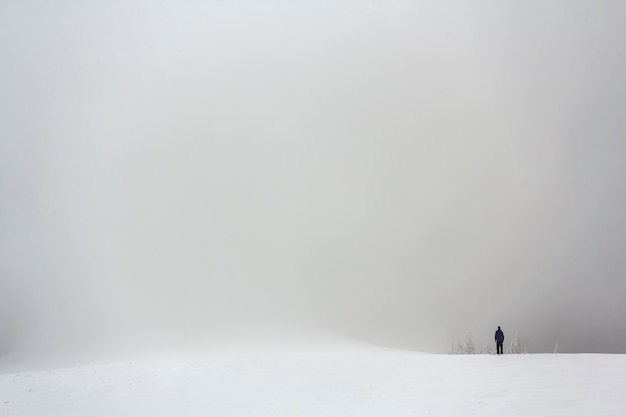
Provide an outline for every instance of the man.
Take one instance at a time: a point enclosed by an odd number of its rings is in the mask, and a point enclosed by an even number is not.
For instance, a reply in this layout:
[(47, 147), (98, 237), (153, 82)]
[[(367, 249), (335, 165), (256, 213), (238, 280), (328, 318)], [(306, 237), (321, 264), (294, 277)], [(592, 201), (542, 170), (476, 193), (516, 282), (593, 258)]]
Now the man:
[(499, 325), (498, 328), (495, 333), (495, 338), (497, 349), (497, 354), (503, 354), (503, 350), (504, 334)]

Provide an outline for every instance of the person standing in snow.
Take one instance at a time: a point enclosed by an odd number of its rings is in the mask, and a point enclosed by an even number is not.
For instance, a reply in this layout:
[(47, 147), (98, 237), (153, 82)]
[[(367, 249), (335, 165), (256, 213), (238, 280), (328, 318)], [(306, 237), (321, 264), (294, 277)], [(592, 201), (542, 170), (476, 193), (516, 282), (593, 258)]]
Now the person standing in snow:
[(495, 338), (497, 349), (497, 354), (503, 354), (503, 350), (504, 334), (499, 325), (498, 328), (495, 333)]

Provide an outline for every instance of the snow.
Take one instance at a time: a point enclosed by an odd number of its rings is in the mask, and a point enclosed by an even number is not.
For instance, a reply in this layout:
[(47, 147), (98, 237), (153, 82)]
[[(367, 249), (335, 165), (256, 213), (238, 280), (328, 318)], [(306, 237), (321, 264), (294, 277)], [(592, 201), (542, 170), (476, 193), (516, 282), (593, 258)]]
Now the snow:
[(443, 416), (604, 416), (626, 416), (626, 404), (622, 391), (626, 385), (626, 355), (580, 354), (470, 355), (436, 355), (354, 344), (303, 346), (254, 346), (197, 352), (155, 353), (134, 359), (76, 367), (0, 374), (0, 416), (220, 416), (271, 416), (275, 417), (334, 416), (340, 417)]

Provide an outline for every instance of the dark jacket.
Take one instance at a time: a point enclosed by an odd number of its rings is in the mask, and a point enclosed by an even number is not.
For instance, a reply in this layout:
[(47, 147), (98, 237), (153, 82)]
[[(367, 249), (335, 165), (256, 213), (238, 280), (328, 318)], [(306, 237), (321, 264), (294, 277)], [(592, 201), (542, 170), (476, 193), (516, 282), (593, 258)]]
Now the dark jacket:
[(504, 334), (502, 330), (501, 329), (497, 329), (495, 333), (495, 341), (497, 342), (501, 342), (501, 344), (504, 340)]

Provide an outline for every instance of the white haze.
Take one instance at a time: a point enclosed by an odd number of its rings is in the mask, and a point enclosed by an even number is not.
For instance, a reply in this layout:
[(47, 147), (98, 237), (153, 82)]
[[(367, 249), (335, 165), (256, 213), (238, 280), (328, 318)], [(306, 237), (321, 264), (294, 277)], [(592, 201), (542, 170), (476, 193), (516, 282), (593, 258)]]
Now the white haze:
[(530, 351), (551, 351), (557, 341), (564, 352), (625, 352), (626, 213), (626, 3), (622, 2), (350, 2), (73, 2), (3, 1), (0, 5), (0, 343), (1, 353), (79, 351), (98, 344), (102, 349), (276, 337), (278, 327), (314, 326), (384, 345), (441, 352), (470, 330), (477, 344), (490, 343), (497, 324), (509, 338), (516, 332)]

